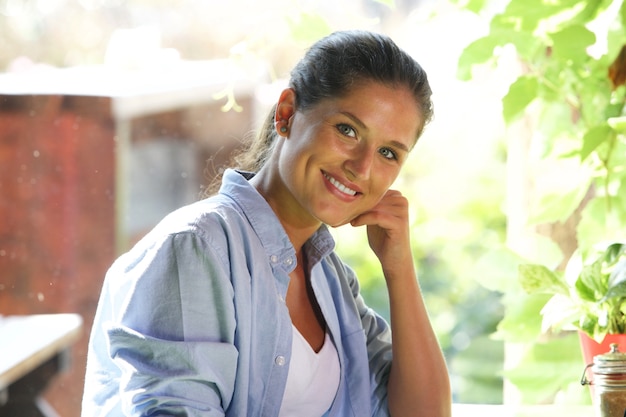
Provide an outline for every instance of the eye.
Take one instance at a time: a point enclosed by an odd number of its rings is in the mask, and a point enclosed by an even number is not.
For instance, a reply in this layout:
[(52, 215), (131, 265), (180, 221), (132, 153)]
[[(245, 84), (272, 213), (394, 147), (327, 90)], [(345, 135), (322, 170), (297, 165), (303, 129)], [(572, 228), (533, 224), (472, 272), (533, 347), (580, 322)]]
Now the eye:
[(398, 158), (397, 154), (391, 149), (389, 148), (381, 148), (379, 151), (380, 154), (385, 158), (391, 160), (397, 160)]
[(343, 135), (345, 136), (352, 137), (356, 137), (356, 131), (349, 125), (342, 123), (336, 125), (337, 130)]

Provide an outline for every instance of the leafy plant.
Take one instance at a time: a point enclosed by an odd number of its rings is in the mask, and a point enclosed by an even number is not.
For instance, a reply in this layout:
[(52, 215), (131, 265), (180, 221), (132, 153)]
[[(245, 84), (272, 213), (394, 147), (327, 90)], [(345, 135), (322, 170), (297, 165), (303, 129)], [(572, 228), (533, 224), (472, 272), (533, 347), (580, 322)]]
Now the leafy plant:
[(541, 311), (543, 318), (543, 331), (554, 330), (568, 330), (573, 328), (583, 331), (600, 343), (607, 334), (626, 334), (626, 243), (615, 243), (595, 246), (584, 255), (579, 249), (571, 258), (564, 273), (553, 271), (542, 265), (536, 264), (524, 264), (519, 267), (521, 285), (529, 293), (543, 293), (552, 295)]
[[(502, 12), (491, 17), (489, 33), (469, 44), (459, 57), (458, 78), (469, 81), (476, 65), (497, 64), (507, 56), (513, 47), (521, 70), (502, 99), (502, 118), (511, 125), (522, 117), (530, 118), (540, 162), (551, 164), (555, 169), (545, 173), (541, 181), (537, 182), (538, 197), (533, 208), (533, 221), (537, 223), (564, 222), (581, 204), (585, 204), (577, 230), (578, 244), (583, 247), (608, 238), (619, 238), (619, 225), (626, 225), (626, 150), (624, 108), (626, 101), (626, 33), (623, 28), (626, 17), (626, 2), (605, 0), (571, 0), (555, 2), (540, 0), (510, 0)], [(575, 175), (563, 175), (564, 166), (576, 171)]]
[[(608, 273), (608, 253), (596, 252), (596, 244), (603, 241), (622, 242), (626, 228), (626, 1), (620, 0), (503, 0), (452, 0), (473, 12), (485, 15), (491, 11), (497, 10), (490, 18), (488, 33), (468, 44), (459, 58), (457, 76), (464, 81), (475, 76), (477, 68), (492, 67), (505, 70), (511, 82), (502, 99), (502, 118), (511, 128), (522, 121), (531, 133), (532, 158), (527, 168), (532, 174), (533, 197), (529, 207), (532, 225), (557, 225), (567, 229), (566, 242), (558, 241), (561, 249), (568, 246), (577, 248), (565, 272), (553, 271), (560, 260), (531, 259), (514, 259), (502, 268), (499, 274), (491, 274), (493, 281), (481, 280), (484, 286), (501, 290), (505, 313), (494, 336), (514, 344), (524, 346), (520, 358), (503, 373), (521, 392), (523, 401), (549, 401), (559, 391), (569, 390), (565, 380), (552, 379), (538, 391), (536, 381), (544, 376), (535, 374), (552, 361), (551, 352), (560, 351), (560, 357), (572, 358), (569, 369), (577, 369), (581, 356), (576, 338), (571, 335), (546, 335), (547, 329), (564, 329), (577, 326), (598, 337), (608, 331), (609, 317), (620, 317), (626, 309), (622, 308), (623, 272)], [(578, 274), (574, 272), (576, 263), (581, 268)], [(537, 250), (535, 258), (546, 251)], [(568, 258), (572, 250), (563, 254)], [(520, 280), (513, 279), (518, 272)]]

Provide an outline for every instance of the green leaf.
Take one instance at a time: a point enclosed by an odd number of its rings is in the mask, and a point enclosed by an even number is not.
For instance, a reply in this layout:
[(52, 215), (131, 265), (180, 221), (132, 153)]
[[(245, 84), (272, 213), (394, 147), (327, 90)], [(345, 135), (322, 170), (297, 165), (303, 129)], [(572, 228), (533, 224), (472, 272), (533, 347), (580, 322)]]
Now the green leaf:
[(576, 63), (580, 63), (590, 59), (586, 51), (587, 47), (594, 44), (596, 40), (595, 34), (582, 25), (573, 25), (566, 27), (560, 31), (550, 35), (553, 45), (552, 53), (554, 58), (564, 61), (571, 61)]
[(622, 258), (626, 253), (626, 244), (622, 243), (613, 243), (608, 246), (604, 252), (603, 259), (609, 268), (615, 267), (615, 265), (622, 260)]
[(539, 83), (536, 77), (531, 75), (523, 75), (510, 85), (508, 93), (505, 96), (502, 101), (503, 105), (503, 112), (504, 120), (509, 123), (522, 114), (525, 109), (537, 96), (538, 87)]
[(608, 282), (602, 272), (602, 260), (597, 260), (590, 264), (584, 265), (577, 281), (577, 288), (584, 285), (589, 289), (585, 292), (593, 292), (593, 296), (585, 299), (589, 301), (598, 301), (605, 295), (608, 288)]
[(466, 9), (474, 13), (479, 13), (485, 6), (487, 0), (451, 0), (451, 2), (461, 8)]
[(497, 326), (497, 332), (492, 336), (496, 339), (511, 342), (534, 342), (541, 335), (542, 321), (541, 311), (550, 298), (550, 295), (544, 294), (536, 294), (528, 295), (523, 294), (508, 294), (503, 301), (506, 310), (503, 318)]
[(580, 156), (581, 162), (585, 160), (597, 147), (607, 140), (611, 138), (612, 133), (612, 129), (606, 124), (602, 124), (593, 127), (587, 131), (583, 137), (583, 143), (582, 148), (580, 152)]
[(578, 0), (578, 4), (584, 5), (584, 8), (578, 8), (579, 12), (574, 16), (570, 18), (570, 23), (580, 23), (584, 24), (589, 22), (596, 18), (600, 13), (604, 11), (612, 4), (614, 0), (596, 0), (592, 1), (584, 0)]
[(324, 18), (321, 14), (303, 12), (294, 17), (288, 17), (287, 22), (289, 26), (292, 38), (296, 41), (305, 43), (309, 43), (327, 35), (331, 32), (331, 28)]
[(592, 285), (588, 285), (584, 280), (578, 279), (574, 284), (576, 292), (579, 298), (585, 301), (594, 302), (598, 301), (598, 298), (596, 296), (597, 292)]
[(609, 291), (606, 298), (615, 297), (622, 297), (626, 296), (626, 259), (617, 264), (611, 273), (608, 280), (609, 284)]
[(457, 78), (464, 81), (470, 80), (472, 77), (472, 68), (474, 65), (483, 64), (493, 59), (494, 48), (500, 44), (500, 40), (492, 36), (485, 36), (474, 41), (467, 46), (462, 52), (459, 58), (457, 70)]
[(500, 19), (496, 15), (490, 25), (490, 37), (497, 41), (497, 45), (502, 46), (510, 44), (514, 45), (517, 52), (523, 59), (530, 60), (539, 53), (543, 54), (545, 50), (544, 40), (535, 36), (532, 32), (520, 31), (517, 20), (509, 17)]
[(521, 31), (532, 32), (536, 29), (539, 22), (551, 14), (554, 7), (551, 7), (541, 0), (511, 0), (508, 4), (504, 12), (501, 16), (501, 21), (511, 20), (515, 22), (517, 29)]
[[(505, 15), (514, 16), (520, 20), (519, 25), (520, 30), (535, 32), (536, 29), (542, 29), (546, 30), (564, 25), (581, 24), (587, 23), (597, 16), (598, 13), (610, 5), (612, 0), (596, 0), (592, 1), (584, 0), (561, 0), (557, 1), (533, 0), (511, 0), (508, 5), (505, 11)], [(541, 31), (537, 31), (537, 34), (541, 34)], [(544, 25), (539, 25), (540, 21)]]
[(535, 293), (557, 294), (558, 293), (568, 295), (569, 291), (568, 287), (560, 273), (552, 271), (543, 265), (531, 264), (523, 264), (519, 266), (519, 279), (523, 289), (530, 294)]
[(542, 309), (541, 314), (543, 318), (542, 323), (542, 332), (555, 331), (559, 331), (565, 329), (570, 329), (572, 325), (576, 325), (579, 323), (581, 316), (581, 308), (574, 296), (574, 298), (560, 294), (557, 294), (550, 298), (550, 299)]
[(612, 117), (607, 119), (608, 126), (618, 133), (626, 133), (626, 116), (622, 116), (620, 117)]

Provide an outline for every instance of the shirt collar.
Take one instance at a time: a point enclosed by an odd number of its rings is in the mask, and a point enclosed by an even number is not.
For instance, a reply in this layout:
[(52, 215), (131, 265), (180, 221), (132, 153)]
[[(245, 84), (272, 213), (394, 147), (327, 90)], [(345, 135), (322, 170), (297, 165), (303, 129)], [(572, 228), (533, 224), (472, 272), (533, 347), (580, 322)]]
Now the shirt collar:
[[(236, 171), (228, 168), (224, 173), (221, 187), (219, 192), (233, 199), (242, 209), (250, 224), (260, 240), (268, 255), (270, 263), (276, 267), (281, 267), (288, 273), (294, 269), (296, 264), (295, 251), (282, 225), (272, 209), (263, 197), (248, 181), (255, 173)], [(309, 239), (303, 248), (311, 266), (318, 262), (324, 257), (331, 253), (334, 248), (334, 240), (326, 225), (322, 225)]]

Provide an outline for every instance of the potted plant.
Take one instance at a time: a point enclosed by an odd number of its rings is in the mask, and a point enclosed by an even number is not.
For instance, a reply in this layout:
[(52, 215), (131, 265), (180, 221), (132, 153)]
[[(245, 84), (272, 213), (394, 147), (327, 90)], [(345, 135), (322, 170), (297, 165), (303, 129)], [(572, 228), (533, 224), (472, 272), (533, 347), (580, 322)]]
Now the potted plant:
[(622, 350), (626, 350), (626, 241), (615, 241), (596, 245), (584, 252), (579, 249), (570, 258), (564, 272), (553, 271), (542, 265), (532, 264), (523, 264), (519, 266), (519, 276), (522, 287), (530, 294), (544, 293), (552, 295), (541, 311), (543, 331), (578, 330), (585, 362), (590, 363), (595, 355), (608, 352), (610, 343), (618, 343)]

